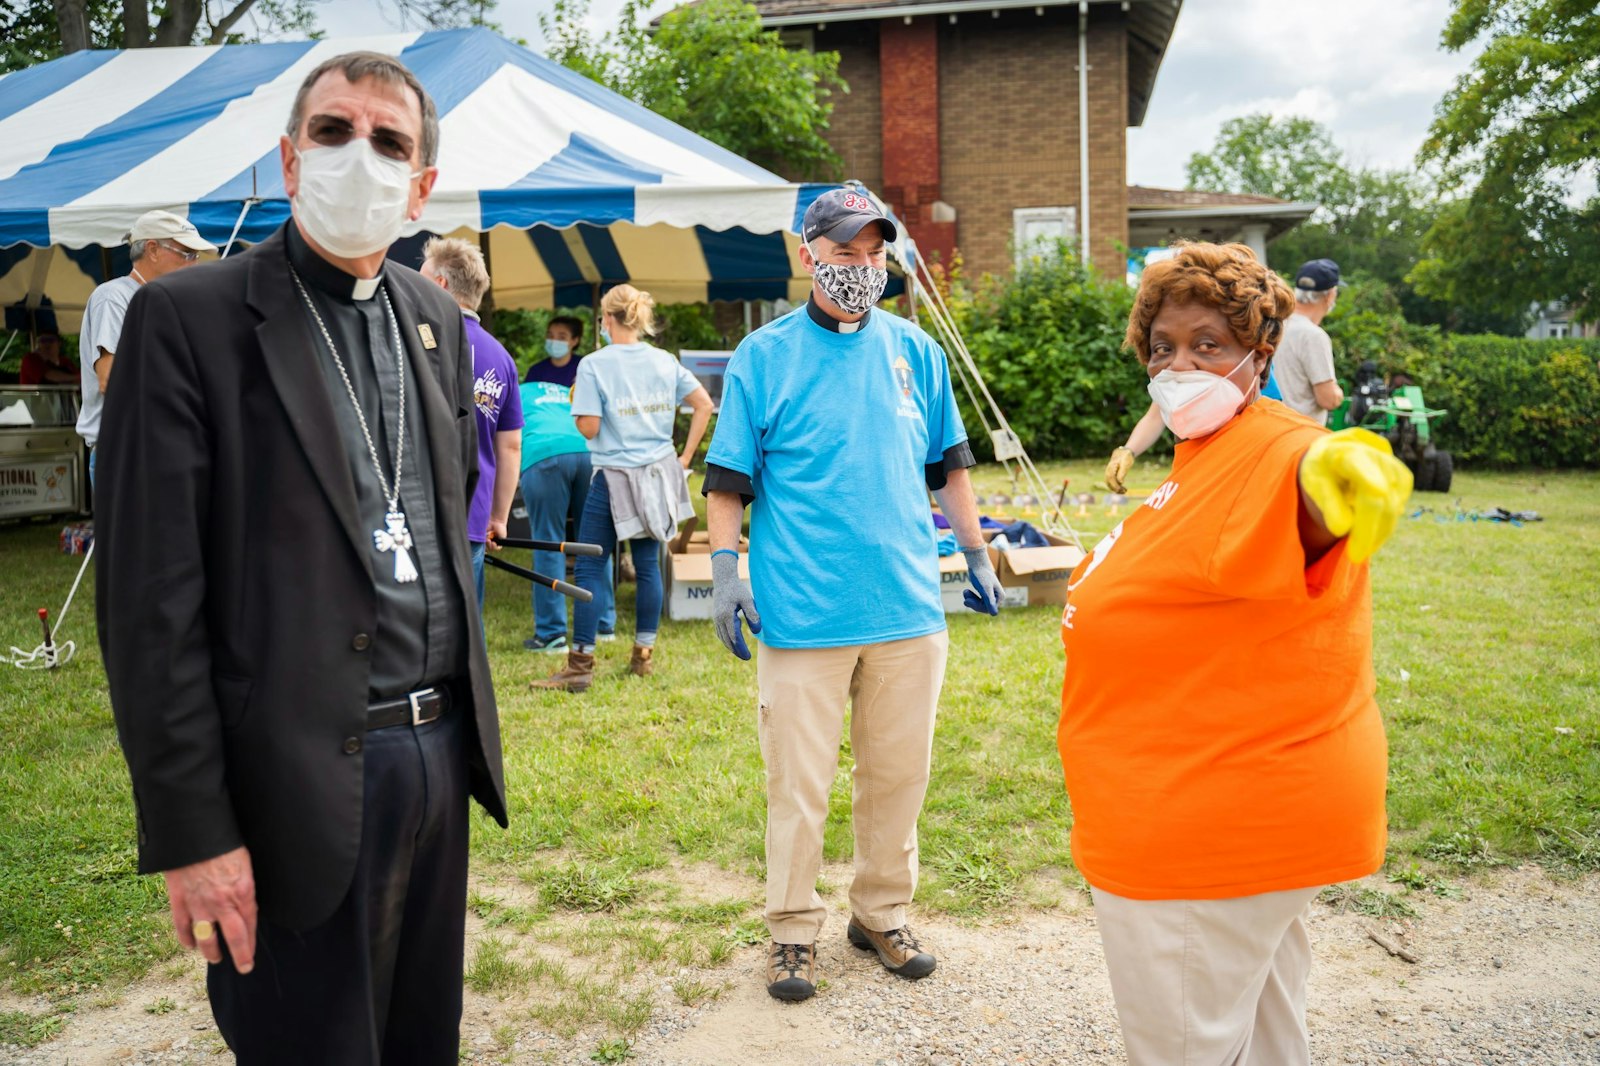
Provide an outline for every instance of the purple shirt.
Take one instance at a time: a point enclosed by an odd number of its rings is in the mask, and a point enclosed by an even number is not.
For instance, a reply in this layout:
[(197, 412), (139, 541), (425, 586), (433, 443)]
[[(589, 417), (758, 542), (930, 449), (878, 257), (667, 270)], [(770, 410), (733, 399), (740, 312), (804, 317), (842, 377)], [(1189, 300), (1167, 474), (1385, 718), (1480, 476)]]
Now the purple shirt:
[(557, 367), (548, 357), (531, 365), (524, 378), (524, 382), (547, 382), (571, 388), (575, 384), (578, 365), (585, 356), (580, 355), (572, 357), (564, 366)]
[(515, 363), (504, 347), (487, 333), (475, 317), (466, 314), (464, 324), (472, 350), (474, 381), (473, 393), (479, 433), (479, 478), (469, 511), (468, 533), (470, 542), (481, 543), (486, 542), (496, 477), (496, 458), (495, 437), (498, 432), (520, 431), (524, 423)]

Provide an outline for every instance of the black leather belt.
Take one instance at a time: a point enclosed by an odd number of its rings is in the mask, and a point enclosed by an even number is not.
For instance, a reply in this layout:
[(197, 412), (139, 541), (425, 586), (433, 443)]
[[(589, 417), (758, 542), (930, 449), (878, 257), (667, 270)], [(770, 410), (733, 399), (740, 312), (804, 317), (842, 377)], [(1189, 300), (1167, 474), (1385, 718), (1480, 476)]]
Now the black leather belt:
[(401, 697), (369, 703), (366, 727), (368, 731), (402, 725), (418, 726), (438, 719), (451, 709), (452, 703), (449, 686), (443, 684), (418, 690)]

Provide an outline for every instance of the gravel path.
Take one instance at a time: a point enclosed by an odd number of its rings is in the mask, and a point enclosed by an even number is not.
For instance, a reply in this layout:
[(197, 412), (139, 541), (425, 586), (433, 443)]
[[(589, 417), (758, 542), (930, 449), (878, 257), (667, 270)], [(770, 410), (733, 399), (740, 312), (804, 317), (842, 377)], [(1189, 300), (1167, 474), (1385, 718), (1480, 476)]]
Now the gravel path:
[[(999, 1063), (1116, 1064), (1124, 1059), (1091, 908), (1083, 905), (1015, 915), (977, 927), (944, 922), (915, 923), (924, 942), (940, 957), (939, 971), (919, 983), (897, 979), (843, 940), (846, 913), (839, 901), (820, 942), (819, 967), (826, 984), (812, 1001), (780, 1005), (764, 993), (761, 948), (742, 949), (717, 970), (642, 976), (638, 988), (655, 987), (656, 1012), (632, 1045), (634, 1063), (664, 1066), (745, 1066), (752, 1063), (938, 1066)], [(1595, 1066), (1600, 1063), (1600, 875), (1580, 880), (1553, 879), (1533, 867), (1491, 872), (1462, 884), (1460, 900), (1412, 894), (1420, 918), (1398, 924), (1314, 906), (1310, 928), (1316, 956), (1308, 998), (1314, 1058), (1317, 1063), (1424, 1066)], [(195, 970), (176, 980), (150, 980), (131, 989), (115, 1007), (81, 1007), (61, 1036), (31, 1051), (0, 1048), (0, 1064), (226, 1063)], [(589, 1064), (601, 1034), (564, 1040), (537, 1028), (520, 1003), (469, 993), (462, 1034), (469, 1062)], [(730, 987), (716, 1000), (692, 1010), (681, 1006), (668, 987), (680, 975)], [(754, 883), (730, 875), (696, 875), (698, 890), (717, 882), (740, 899), (754, 895)], [(1367, 936), (1374, 929), (1418, 956), (1415, 965), (1390, 955)], [(176, 1004), (169, 1014), (145, 1011), (162, 996)], [(40, 1005), (0, 999), (0, 1010), (38, 1009)], [(831, 882), (845, 884), (847, 868), (826, 871)], [(1375, 877), (1370, 887), (1393, 889)]]

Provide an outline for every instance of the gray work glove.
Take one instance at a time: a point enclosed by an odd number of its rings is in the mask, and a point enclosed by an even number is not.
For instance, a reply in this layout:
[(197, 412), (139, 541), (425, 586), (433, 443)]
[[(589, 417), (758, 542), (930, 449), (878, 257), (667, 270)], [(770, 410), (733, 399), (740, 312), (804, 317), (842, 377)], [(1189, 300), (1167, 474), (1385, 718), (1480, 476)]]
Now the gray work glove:
[(760, 618), (755, 606), (749, 582), (739, 577), (737, 554), (725, 549), (713, 554), (712, 561), (713, 587), (713, 618), (717, 636), (726, 647), (742, 660), (750, 660), (751, 654), (744, 637), (739, 619), (741, 613), (754, 635), (761, 632)]
[(997, 616), (1002, 599), (1002, 587), (990, 561), (987, 547), (961, 548), (969, 569), (969, 580), (976, 592), (969, 590), (964, 591), (963, 600), (968, 608), (981, 613)]

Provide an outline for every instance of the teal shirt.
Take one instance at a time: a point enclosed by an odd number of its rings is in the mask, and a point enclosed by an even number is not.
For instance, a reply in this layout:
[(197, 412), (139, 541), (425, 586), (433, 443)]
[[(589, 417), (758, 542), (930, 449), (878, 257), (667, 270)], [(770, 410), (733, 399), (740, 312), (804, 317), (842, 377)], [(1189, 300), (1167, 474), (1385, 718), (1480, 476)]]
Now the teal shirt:
[(550, 382), (536, 381), (522, 384), (520, 390), (524, 418), (521, 461), (524, 470), (543, 460), (557, 455), (588, 451), (588, 442), (577, 429), (571, 409), (570, 388)]
[(945, 355), (937, 343), (917, 326), (882, 311), (873, 312), (860, 332), (840, 335), (815, 324), (803, 306), (744, 338), (728, 364), (715, 434), (706, 461), (750, 477), (756, 495), (751, 507), (750, 574), (764, 644), (781, 648), (847, 646), (913, 638), (944, 630), (937, 557), (925, 469), (967, 438), (954, 398)]

